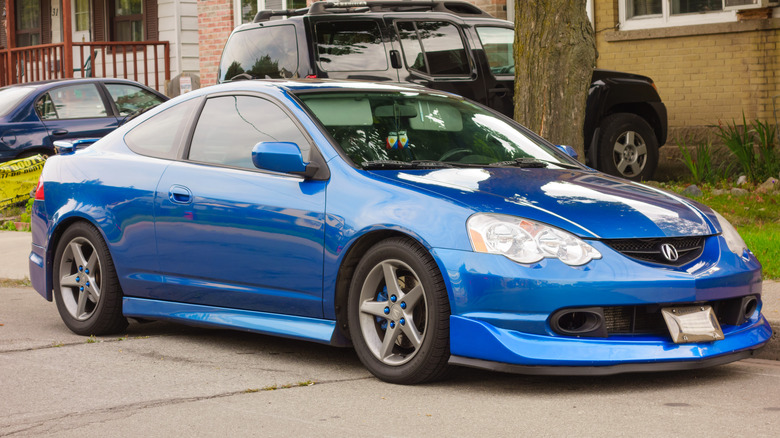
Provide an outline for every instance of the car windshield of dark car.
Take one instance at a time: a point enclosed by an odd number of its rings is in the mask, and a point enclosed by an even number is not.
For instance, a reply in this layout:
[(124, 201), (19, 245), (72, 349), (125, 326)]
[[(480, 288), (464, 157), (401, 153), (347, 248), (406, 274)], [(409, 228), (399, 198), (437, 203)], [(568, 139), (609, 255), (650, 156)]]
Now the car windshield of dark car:
[(4, 116), (12, 110), (27, 96), (32, 93), (35, 89), (34, 87), (9, 87), (0, 89), (0, 116)]
[(463, 167), (500, 166), (572, 168), (580, 166), (574, 160), (564, 155), (542, 139), (526, 133), (506, 120), (474, 104), (449, 96), (411, 92), (345, 92), (303, 93), (298, 96), (355, 164), (363, 169), (378, 168), (454, 166)]

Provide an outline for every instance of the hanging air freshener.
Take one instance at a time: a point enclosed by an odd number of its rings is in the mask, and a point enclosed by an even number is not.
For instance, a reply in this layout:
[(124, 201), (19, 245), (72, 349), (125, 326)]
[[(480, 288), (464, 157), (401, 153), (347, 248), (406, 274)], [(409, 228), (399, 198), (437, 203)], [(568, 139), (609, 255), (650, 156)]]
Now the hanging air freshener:
[(403, 148), (407, 146), (408, 144), (408, 139), (407, 132), (405, 131), (400, 131), (399, 130), (398, 135), (399, 148)]
[(390, 132), (388, 136), (386, 141), (386, 145), (387, 149), (398, 149), (398, 136), (397, 132)]

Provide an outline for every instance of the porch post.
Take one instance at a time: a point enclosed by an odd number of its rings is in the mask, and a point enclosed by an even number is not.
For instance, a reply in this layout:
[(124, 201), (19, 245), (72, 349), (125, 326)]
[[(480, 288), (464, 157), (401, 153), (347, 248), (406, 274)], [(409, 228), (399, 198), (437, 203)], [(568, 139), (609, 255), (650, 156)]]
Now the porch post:
[[(7, 49), (11, 49), (16, 47), (15, 40), (16, 19), (15, 14), (15, 4), (14, 0), (6, 0), (5, 4), (6, 6), (6, 21), (7, 45), (8, 45)], [(8, 81), (2, 85), (7, 85), (16, 83), (17, 79), (14, 67), (14, 53), (8, 50), (6, 60), (7, 60), (5, 68)]]
[(63, 77), (66, 78), (73, 78), (74, 67), (73, 62), (73, 51), (71, 14), (72, 6), (72, 0), (62, 0), (62, 18), (63, 40), (64, 45), (62, 58), (64, 66)]

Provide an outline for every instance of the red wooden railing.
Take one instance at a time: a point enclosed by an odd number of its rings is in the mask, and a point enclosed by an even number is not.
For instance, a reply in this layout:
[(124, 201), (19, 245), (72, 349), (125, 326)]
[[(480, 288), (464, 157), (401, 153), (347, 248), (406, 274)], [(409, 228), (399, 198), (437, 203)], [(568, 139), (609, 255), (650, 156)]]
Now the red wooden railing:
[(61, 43), (0, 50), (0, 86), (17, 83), (23, 83), (69, 77), (109, 77), (135, 80), (164, 93), (166, 84), (170, 79), (170, 49), (168, 41), (146, 41), (142, 42), (106, 42), (72, 43), (72, 66), (65, 65), (64, 60), (65, 45)]

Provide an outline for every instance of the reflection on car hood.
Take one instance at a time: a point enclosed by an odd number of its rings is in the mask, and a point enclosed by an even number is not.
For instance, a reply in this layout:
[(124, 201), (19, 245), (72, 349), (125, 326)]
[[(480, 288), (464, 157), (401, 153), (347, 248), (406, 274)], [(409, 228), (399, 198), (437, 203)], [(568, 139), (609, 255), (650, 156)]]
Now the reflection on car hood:
[(379, 176), (399, 181), (454, 199), (478, 211), (515, 215), (547, 223), (586, 238), (635, 238), (672, 237), (713, 234), (717, 231), (711, 227), (703, 212), (683, 198), (649, 187), (599, 173), (552, 169), (487, 168), (483, 169), (456, 168), (452, 169), (381, 171), (371, 173)]

